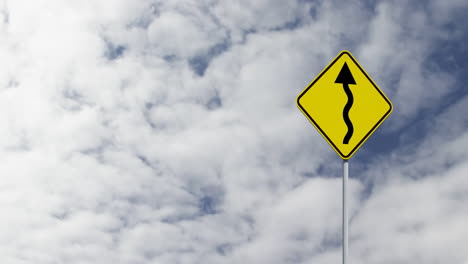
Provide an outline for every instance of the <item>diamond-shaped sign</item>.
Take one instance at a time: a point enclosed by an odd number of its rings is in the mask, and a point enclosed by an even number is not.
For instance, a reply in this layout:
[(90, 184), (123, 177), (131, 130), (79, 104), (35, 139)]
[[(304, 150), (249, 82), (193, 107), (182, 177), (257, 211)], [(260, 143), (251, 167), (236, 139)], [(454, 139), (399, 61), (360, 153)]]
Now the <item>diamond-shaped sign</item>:
[(348, 51), (342, 51), (297, 97), (297, 106), (328, 142), (341, 158), (348, 159), (352, 156), (385, 119), (389, 116), (392, 111), (393, 107), (390, 101)]

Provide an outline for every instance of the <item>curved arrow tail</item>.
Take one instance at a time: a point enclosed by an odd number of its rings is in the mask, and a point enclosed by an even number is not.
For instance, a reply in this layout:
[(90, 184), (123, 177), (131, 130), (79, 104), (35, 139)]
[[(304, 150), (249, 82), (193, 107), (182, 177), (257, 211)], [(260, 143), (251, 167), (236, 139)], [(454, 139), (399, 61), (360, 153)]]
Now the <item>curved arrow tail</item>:
[(349, 117), (349, 112), (353, 104), (354, 99), (351, 91), (347, 83), (343, 83), (343, 87), (346, 94), (348, 98), (348, 101), (345, 106), (343, 112), (343, 118), (348, 128), (348, 130), (343, 140), (343, 144), (348, 144), (353, 134), (354, 130), (353, 126)]

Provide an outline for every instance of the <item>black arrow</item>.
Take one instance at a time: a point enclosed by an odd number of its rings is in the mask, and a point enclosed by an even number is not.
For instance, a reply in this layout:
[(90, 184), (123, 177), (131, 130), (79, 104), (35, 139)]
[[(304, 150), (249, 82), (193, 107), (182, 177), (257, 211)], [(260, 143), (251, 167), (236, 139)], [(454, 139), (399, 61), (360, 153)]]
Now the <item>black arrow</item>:
[(348, 144), (351, 137), (352, 137), (354, 129), (350, 119), (349, 116), (349, 112), (353, 104), (354, 98), (353, 100), (353, 95), (348, 85), (351, 84), (356, 84), (356, 83), (353, 77), (349, 68), (345, 62), (342, 68), (335, 81), (335, 83), (341, 83), (348, 98), (348, 101), (345, 106), (343, 112), (343, 118), (348, 128), (348, 130), (343, 140), (343, 144)]

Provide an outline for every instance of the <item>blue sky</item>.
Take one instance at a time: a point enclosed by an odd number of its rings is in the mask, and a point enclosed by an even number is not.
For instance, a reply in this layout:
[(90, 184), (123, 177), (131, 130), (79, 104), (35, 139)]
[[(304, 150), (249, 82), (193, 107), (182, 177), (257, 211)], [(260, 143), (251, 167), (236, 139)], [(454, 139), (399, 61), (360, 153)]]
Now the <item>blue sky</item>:
[(319, 72), (342, 50), (350, 50), (394, 104), (394, 112), (350, 160), (350, 263), (468, 263), (468, 230), (466, 226), (468, 194), (468, 108), (467, 77), (468, 3), (462, 0), (392, 1), (291, 1), (269, 0), (249, 1), (189, 0), (157, 1), (103, 0), (86, 2), (45, 0), (35, 1), (0, 1), (0, 56), (3, 67), (0, 73), (0, 202), (2, 209), (0, 220), (0, 263), (142, 263), (339, 263), (341, 255), (341, 160), (296, 107), (295, 98)]

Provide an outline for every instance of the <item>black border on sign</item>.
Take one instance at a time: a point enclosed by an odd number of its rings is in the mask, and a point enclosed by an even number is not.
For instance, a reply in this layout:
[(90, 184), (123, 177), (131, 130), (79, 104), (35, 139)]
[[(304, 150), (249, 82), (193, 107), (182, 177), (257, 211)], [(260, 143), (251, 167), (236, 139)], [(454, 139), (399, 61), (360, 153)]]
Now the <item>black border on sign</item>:
[[(338, 56), (307, 86), (298, 96), (296, 102), (298, 107), (309, 120), (317, 129), (321, 134), (337, 153), (341, 158), (346, 160), (350, 158), (369, 137), (383, 122), (389, 115), (393, 110), (393, 106), (389, 99), (388, 99), (374, 82), (356, 60), (349, 51), (344, 50), (340, 52)], [(347, 54), (357, 66), (370, 82), (374, 87), (390, 106), (390, 108), (374, 126), (351, 151), (348, 155), (344, 155), (320, 127), (314, 120), (305, 110), (300, 103), (300, 100), (303, 95), (308, 92), (309, 89), (328, 71), (330, 67), (334, 65), (339, 58), (345, 54)]]

